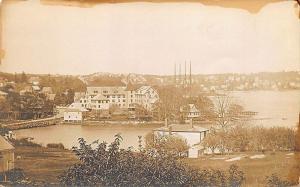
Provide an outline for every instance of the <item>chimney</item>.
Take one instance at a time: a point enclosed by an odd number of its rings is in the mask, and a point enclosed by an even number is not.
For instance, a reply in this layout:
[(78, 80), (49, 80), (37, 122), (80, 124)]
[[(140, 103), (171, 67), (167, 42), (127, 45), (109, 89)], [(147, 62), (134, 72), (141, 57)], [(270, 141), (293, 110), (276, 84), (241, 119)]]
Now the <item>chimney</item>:
[(191, 117), (190, 121), (190, 125), (192, 129), (193, 127), (193, 119)]

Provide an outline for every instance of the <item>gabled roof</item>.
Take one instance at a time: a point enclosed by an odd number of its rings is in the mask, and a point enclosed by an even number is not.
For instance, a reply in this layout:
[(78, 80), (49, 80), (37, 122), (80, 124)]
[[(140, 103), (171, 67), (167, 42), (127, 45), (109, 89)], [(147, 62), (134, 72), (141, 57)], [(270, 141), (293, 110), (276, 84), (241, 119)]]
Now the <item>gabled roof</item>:
[(141, 86), (138, 90), (137, 88), (137, 92), (141, 92), (141, 94), (145, 94), (148, 90), (152, 88), (151, 86)]
[(169, 132), (170, 129), (173, 132), (202, 132), (209, 131), (209, 129), (201, 127), (195, 125), (191, 126), (190, 124), (173, 124), (171, 125), (167, 126), (169, 127), (164, 126), (159, 128), (154, 129), (154, 131), (160, 131)]
[(180, 107), (180, 111), (183, 112), (199, 112), (199, 111), (194, 104), (187, 104), (189, 105), (184, 105)]
[(38, 86), (34, 86), (36, 85), (32, 86), (32, 89), (38, 91), (36, 90), (40, 90), (40, 87)]
[(81, 109), (75, 108), (68, 108), (64, 111), (67, 112), (82, 112)]
[(4, 137), (0, 136), (0, 151), (7, 150), (11, 150), (15, 148), (4, 138)]
[(50, 87), (43, 87), (42, 90), (42, 92), (52, 92), (52, 88)]
[(90, 100), (110, 100), (101, 94), (99, 94), (97, 95)]
[(5, 95), (4, 96), (7, 95), (8, 95), (6, 92), (0, 91), (0, 95), (3, 95), (1, 96)]

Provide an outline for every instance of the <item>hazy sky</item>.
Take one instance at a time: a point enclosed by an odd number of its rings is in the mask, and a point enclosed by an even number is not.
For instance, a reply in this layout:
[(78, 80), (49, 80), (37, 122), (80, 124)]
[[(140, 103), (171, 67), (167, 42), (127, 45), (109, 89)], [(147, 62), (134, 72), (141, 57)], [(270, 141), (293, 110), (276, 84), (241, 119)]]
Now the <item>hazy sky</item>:
[(0, 67), (0, 71), (17, 72), (77, 74), (86, 74), (96, 72), (133, 73), (172, 74), (174, 70), (174, 63), (183, 63), (191, 60), (193, 65), (193, 73), (251, 72), (266, 71), (300, 70), (300, 24), (294, 1), (289, 1), (269, 4), (256, 14), (250, 13), (246, 10), (203, 5), (199, 3), (164, 3), (160, 4), (144, 3), (103, 4), (90, 8), (85, 8), (61, 6), (49, 6), (40, 4), (38, 0), (29, 0), (24, 2), (8, 3), (2, 7), (2, 45), (5, 51), (5, 56)]

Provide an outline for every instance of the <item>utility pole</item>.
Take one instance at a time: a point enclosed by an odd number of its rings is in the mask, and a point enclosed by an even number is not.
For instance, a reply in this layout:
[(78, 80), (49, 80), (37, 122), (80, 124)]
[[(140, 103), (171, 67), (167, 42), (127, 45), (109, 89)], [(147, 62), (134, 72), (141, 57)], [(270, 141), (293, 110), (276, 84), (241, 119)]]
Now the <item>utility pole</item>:
[(179, 85), (181, 85), (181, 64), (179, 64)]
[(177, 86), (177, 82), (176, 71), (176, 62), (174, 65), (174, 80), (175, 88)]
[(190, 82), (189, 80), (190, 84), (190, 92), (189, 90), (190, 94), (189, 92), (191, 98), (192, 84), (192, 71), (191, 60), (190, 62)]
[(185, 69), (184, 67), (185, 74), (184, 83), (184, 87), (186, 87), (187, 80), (186, 67), (186, 60), (185, 62)]

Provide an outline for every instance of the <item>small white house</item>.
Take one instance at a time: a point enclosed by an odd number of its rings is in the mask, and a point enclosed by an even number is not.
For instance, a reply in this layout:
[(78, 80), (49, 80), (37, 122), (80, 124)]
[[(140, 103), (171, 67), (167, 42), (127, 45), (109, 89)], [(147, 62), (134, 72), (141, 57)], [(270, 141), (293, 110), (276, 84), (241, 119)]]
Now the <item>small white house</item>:
[(157, 128), (153, 130), (155, 134), (160, 136), (169, 135), (177, 135), (181, 137), (186, 140), (189, 147), (190, 147), (188, 155), (189, 155), (189, 158), (193, 158), (198, 157), (199, 154), (201, 154), (202, 149), (200, 149), (198, 145), (199, 145), (209, 132), (209, 129), (208, 129), (194, 125), (193, 126), (192, 122), (189, 124), (178, 124), (166, 125), (163, 127)]
[(200, 117), (200, 112), (196, 107), (194, 104), (187, 104), (189, 105), (185, 105), (181, 107), (180, 106), (180, 111), (185, 119), (188, 120)]
[(83, 113), (80, 109), (72, 108), (67, 108), (64, 112), (64, 121), (67, 122), (82, 122), (83, 118)]
[(0, 92), (0, 98), (6, 98), (7, 97), (8, 93), (1, 91)]

